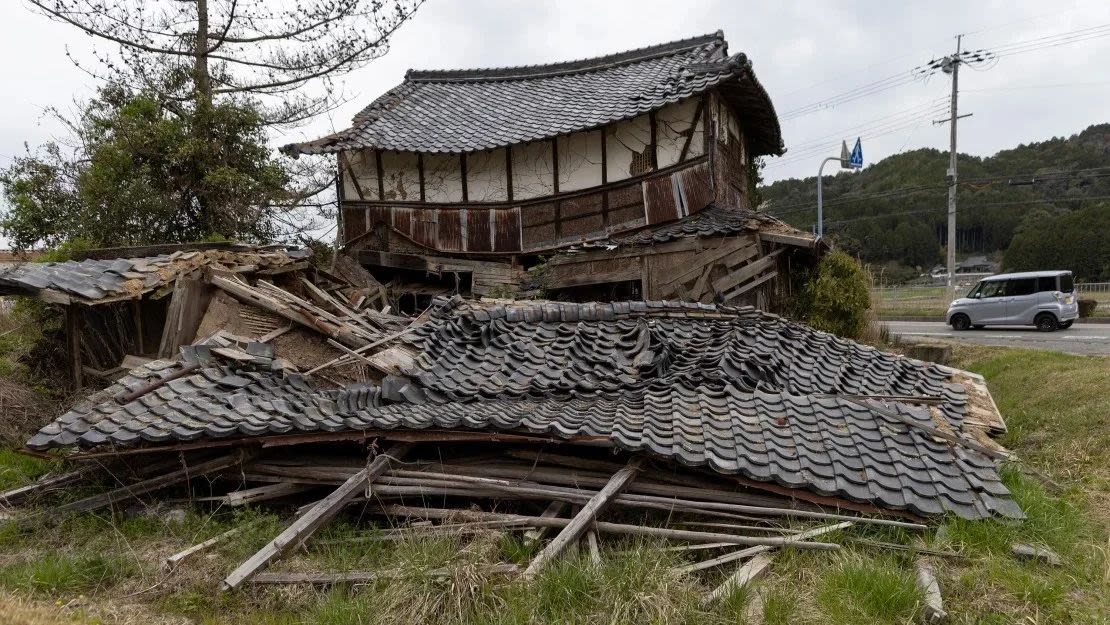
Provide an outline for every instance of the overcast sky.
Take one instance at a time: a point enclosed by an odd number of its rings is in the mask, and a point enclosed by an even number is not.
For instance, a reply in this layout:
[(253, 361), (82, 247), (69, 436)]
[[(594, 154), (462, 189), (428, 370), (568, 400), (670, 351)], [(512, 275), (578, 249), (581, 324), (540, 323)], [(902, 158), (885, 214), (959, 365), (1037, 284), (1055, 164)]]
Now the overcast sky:
[[(1045, 2), (1041, 1), (914, 2), (714, 1), (659, 2), (646, 0), (530, 2), (506, 0), (430, 0), (395, 37), (390, 54), (345, 79), (345, 90), (355, 98), (328, 118), (275, 140), (275, 145), (317, 136), (346, 126), (355, 111), (401, 80), (407, 68), (464, 68), (543, 63), (598, 55), (723, 30), (733, 52), (746, 52), (781, 116), (788, 155), (770, 161), (768, 179), (814, 175), (822, 156), (839, 154), (840, 139), (864, 134), (865, 161), (870, 163), (900, 151), (926, 146), (947, 150), (947, 127), (930, 123), (947, 113), (933, 114), (931, 106), (943, 106), (951, 81), (940, 74), (802, 116), (791, 112), (877, 81), (906, 74), (911, 69), (954, 50), (956, 33), (965, 33), (964, 49), (990, 48), (1110, 24), (1110, 3), (1105, 0)], [(961, 72), (960, 112), (975, 115), (960, 122), (960, 151), (984, 156), (1020, 143), (1073, 134), (1093, 123), (1110, 121), (1110, 37), (1104, 36), (1001, 58), (974, 71)], [(89, 39), (77, 31), (32, 13), (18, 0), (0, 2), (0, 74), (0, 167), (22, 152), (25, 141), (35, 145), (61, 132), (43, 113), (46, 106), (68, 106), (74, 98), (88, 95), (93, 82), (66, 58), (67, 45), (75, 56), (87, 58)]]

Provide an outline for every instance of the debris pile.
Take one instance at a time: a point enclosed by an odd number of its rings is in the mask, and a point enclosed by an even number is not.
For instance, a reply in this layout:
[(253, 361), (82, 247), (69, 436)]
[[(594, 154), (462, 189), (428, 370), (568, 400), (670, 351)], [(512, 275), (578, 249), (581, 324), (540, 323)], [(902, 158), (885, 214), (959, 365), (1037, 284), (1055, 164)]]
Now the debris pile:
[[(527, 567), (499, 564), (497, 572), (533, 575), (579, 541), (596, 555), (599, 535), (644, 536), (674, 540), (678, 549), (709, 554), (680, 571), (686, 574), (748, 559), (727, 584), (743, 584), (765, 569), (775, 548), (838, 549), (833, 532), (857, 523), (916, 529), (947, 514), (969, 519), (1022, 518), (996, 467), (1008, 454), (989, 437), (1006, 429), (980, 376), (876, 350), (753, 309), (667, 301), (596, 303), (481, 301), (441, 298), (415, 319), (391, 314), (378, 285), (351, 266), (270, 276), (231, 271), (205, 271), (201, 283), (212, 292), (193, 341), (173, 356), (145, 361), (44, 427), (26, 443), (30, 453), (64, 455), (81, 468), (0, 497), (13, 506), (42, 491), (93, 481), (117, 481), (107, 492), (52, 507), (50, 515), (97, 509), (204, 478), (209, 494), (186, 491), (199, 506), (275, 505), (296, 511), (288, 528), (224, 579), (225, 589), (249, 583), (331, 583), (363, 581), (389, 572), (271, 572), (265, 568), (351, 505), (385, 529), (367, 534), (381, 540), (440, 532), (521, 531), (533, 542), (551, 536)], [(174, 557), (178, 562), (219, 542), (214, 538)]]

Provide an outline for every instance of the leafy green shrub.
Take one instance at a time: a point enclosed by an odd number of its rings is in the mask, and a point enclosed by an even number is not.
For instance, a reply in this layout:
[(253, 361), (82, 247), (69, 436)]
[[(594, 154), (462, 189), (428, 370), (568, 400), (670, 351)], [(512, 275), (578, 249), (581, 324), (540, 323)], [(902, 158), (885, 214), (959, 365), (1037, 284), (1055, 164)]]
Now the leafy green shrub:
[(834, 250), (825, 255), (818, 264), (815, 271), (805, 283), (799, 296), (793, 304), (791, 316), (817, 329), (852, 339), (859, 338), (866, 327), (870, 300), (867, 276), (863, 268), (854, 258), (839, 250)]

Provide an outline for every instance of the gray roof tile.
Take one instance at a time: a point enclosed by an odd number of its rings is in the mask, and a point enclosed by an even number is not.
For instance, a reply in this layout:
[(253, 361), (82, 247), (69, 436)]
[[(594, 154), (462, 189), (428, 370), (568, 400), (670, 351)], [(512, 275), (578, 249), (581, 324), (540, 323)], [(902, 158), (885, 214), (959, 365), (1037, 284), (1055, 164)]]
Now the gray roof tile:
[(721, 32), (592, 59), (536, 66), (468, 70), (408, 71), (403, 82), (377, 99), (355, 116), (351, 128), (314, 141), (284, 147), (290, 152), (323, 153), (362, 148), (438, 153), (471, 152), (555, 137), (634, 117), (718, 87), (743, 117), (753, 155), (783, 153), (778, 117), (767, 94), (752, 72), (751, 64), (743, 54), (729, 55)]

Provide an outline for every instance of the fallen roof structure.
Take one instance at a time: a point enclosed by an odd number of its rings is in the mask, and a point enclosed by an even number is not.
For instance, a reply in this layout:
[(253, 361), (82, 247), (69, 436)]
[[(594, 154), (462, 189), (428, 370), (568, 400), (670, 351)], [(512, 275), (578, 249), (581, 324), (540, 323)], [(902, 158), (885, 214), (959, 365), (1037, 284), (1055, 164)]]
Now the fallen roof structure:
[[(54, 508), (55, 516), (96, 509), (201, 478), (209, 481), (211, 496), (191, 497), (200, 505), (306, 503), (288, 528), (224, 579), (225, 589), (249, 583), (336, 583), (366, 581), (389, 572), (282, 573), (263, 570), (353, 503), (365, 514), (389, 518), (383, 540), (439, 532), (559, 530), (525, 569), (503, 564), (504, 572), (532, 576), (580, 539), (596, 547), (598, 533), (671, 539), (726, 553), (675, 570), (684, 575), (780, 548), (839, 549), (828, 537), (858, 523), (922, 529), (921, 522), (951, 514), (966, 519), (1020, 519), (1024, 515), (999, 477), (998, 463), (1009, 455), (988, 436), (1006, 428), (980, 377), (841, 339), (753, 308), (673, 301), (582, 303), (441, 298), (417, 318), (397, 317), (367, 304), (369, 291), (319, 276), (320, 286), (300, 275), (262, 276), (223, 271), (206, 274), (204, 283), (216, 290), (202, 316), (203, 339), (172, 357), (145, 362), (41, 429), (26, 443), (29, 453), (59, 453), (76, 463), (138, 466), (135, 472), (89, 468), (0, 495), (0, 500), (14, 505), (44, 491), (100, 479), (114, 488)], [(286, 324), (275, 331), (243, 322), (263, 313)], [(800, 531), (779, 522), (802, 518), (825, 524)], [(181, 554), (176, 563), (214, 544), (208, 541)], [(406, 527), (404, 519), (439, 522)]]

